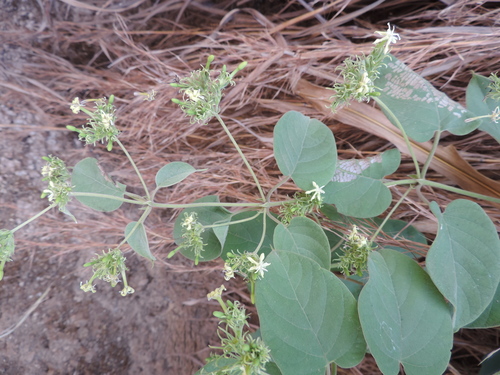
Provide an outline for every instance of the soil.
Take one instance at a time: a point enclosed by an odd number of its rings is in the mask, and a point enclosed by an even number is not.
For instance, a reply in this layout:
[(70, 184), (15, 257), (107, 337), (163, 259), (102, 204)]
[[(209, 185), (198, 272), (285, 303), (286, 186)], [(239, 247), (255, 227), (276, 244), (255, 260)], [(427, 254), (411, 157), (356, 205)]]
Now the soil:
[[(92, 273), (81, 266), (92, 257), (95, 250), (91, 249), (76, 252), (69, 246), (63, 249), (55, 244), (78, 243), (71, 238), (71, 232), (55, 233), (44, 232), (43, 220), (31, 224), (16, 233), (16, 251), (12, 262), (6, 263), (4, 279), (0, 283), (0, 374), (18, 375), (26, 374), (168, 374), (191, 375), (201, 367), (210, 351), (208, 344), (215, 344), (217, 323), (212, 317), (213, 307), (206, 301), (206, 294), (221, 284), (221, 273), (205, 271), (180, 272), (161, 265), (154, 265), (128, 253), (129, 283), (135, 289), (135, 293), (124, 298), (119, 293), (119, 285), (114, 290), (106, 283), (96, 283), (98, 291), (95, 295), (80, 291), (80, 282), (86, 282)], [(39, 198), (45, 184), (41, 179), (40, 170), (44, 163), (41, 157), (51, 154), (64, 155), (68, 149), (83, 148), (74, 136), (58, 129), (46, 130), (41, 119), (31, 114), (29, 104), (11, 100), (10, 91), (0, 85), (0, 228), (12, 229), (46, 207), (47, 201)], [(28, 30), (37, 29), (41, 19), (40, 2), (26, 0), (4, 1), (0, 2), (0, 26), (3, 30), (7, 17)], [(0, 42), (0, 80), (5, 84), (9, 73), (21, 72), (28, 53), (20, 47)], [(46, 220), (59, 220), (61, 224), (72, 225), (66, 216), (53, 209)], [(192, 263), (179, 257), (174, 262), (189, 271)], [(106, 220), (104, 216), (96, 216), (97, 220)], [(80, 224), (74, 224), (74, 229), (81, 229)]]
[[(135, 288), (135, 293), (124, 298), (118, 293), (119, 286), (113, 289), (104, 283), (96, 283), (98, 292), (94, 294), (83, 293), (78, 286), (90, 277), (90, 270), (81, 267), (93, 255), (91, 251), (65, 252), (50, 247), (50, 243), (67, 243), (68, 239), (55, 234), (44, 233), (36, 221), (16, 234), (17, 249), (13, 261), (5, 265), (5, 276), (0, 285), (0, 374), (192, 374), (203, 365), (203, 360), (209, 353), (208, 344), (212, 344), (217, 323), (210, 320), (213, 309), (206, 301), (206, 294), (220, 285), (221, 275), (216, 272), (175, 272), (161, 265), (152, 267), (150, 263), (128, 253), (129, 284)], [(74, 140), (61, 132), (14, 130), (0, 129), (0, 228), (13, 228), (45, 207), (45, 202), (39, 198), (43, 185), (40, 178), (41, 156), (58, 153), (74, 144)], [(9, 119), (9, 111), (3, 108), (2, 124), (24, 122), (15, 111)], [(57, 220), (68, 221), (63, 215), (55, 210), (51, 215)], [(41, 241), (47, 241), (43, 249), (36, 245)], [(176, 262), (190, 264), (179, 257)]]
[[(83, 293), (79, 284), (89, 279), (92, 271), (81, 266), (111, 243), (118, 243), (123, 238), (119, 232), (130, 213), (125, 205), (122, 214), (95, 214), (73, 201), (69, 207), (79, 220), (77, 224), (56, 210), (16, 232), (16, 250), (12, 262), (6, 263), (4, 279), (0, 283), (0, 374), (146, 374), (191, 375), (199, 369), (210, 352), (209, 345), (217, 345), (217, 321), (211, 316), (217, 305), (206, 300), (206, 294), (222, 284), (221, 263), (198, 267), (180, 256), (165, 260), (173, 245), (164, 243), (155, 246), (163, 251), (156, 265), (131, 253), (127, 253), (128, 281), (136, 292), (126, 297), (119, 295), (120, 286), (113, 288), (102, 282), (96, 282), (97, 294)], [(143, 17), (145, 30), (150, 16), (177, 27), (177, 21), (162, 18), (169, 6), (181, 15), (190, 3), (202, 4), (187, 11), (196, 27), (200, 21), (199, 9), (232, 1), (191, 2), (140, 0), (115, 1), (37, 0), (0, 0), (0, 31), (8, 32), (0, 35), (0, 228), (14, 228), (45, 208), (48, 202), (39, 198), (46, 184), (41, 180), (42, 156), (57, 155), (73, 166), (81, 157), (96, 156), (100, 151), (83, 145), (63, 127), (70, 115), (43, 111), (16, 79), (29, 70), (38, 47), (23, 39), (22, 30), (40, 34), (40, 40), (53, 38), (57, 31), (51, 29), (51, 17), (77, 24), (84, 24), (96, 14), (95, 5), (123, 9), (139, 5), (158, 7)], [(498, 346), (498, 329), (475, 335), (476, 330), (465, 330), (456, 336), (453, 365), (460, 369), (450, 373), (477, 374), (482, 356)], [(109, 63), (102, 55), (93, 61), (92, 43), (86, 43), (84, 34), (81, 40), (63, 35), (51, 47), (50, 53), (63, 55), (65, 64), (83, 66), (92, 60), (95, 70), (106, 70)], [(274, 14), (277, 5), (291, 5), (293, 1), (242, 1), (236, 3), (249, 8), (256, 6), (262, 14)], [(224, 156), (223, 140), (212, 141), (197, 127), (197, 142), (206, 144), (214, 160)], [(339, 373), (378, 375), (373, 358), (367, 355), (367, 359), (354, 369)], [(232, 294), (230, 299), (247, 299), (243, 285), (226, 285)], [(89, 74), (88, 88), (82, 91), (81, 97), (92, 97), (95, 82), (102, 76)], [(156, 150), (170, 149), (189, 160), (191, 150), (183, 154), (170, 143), (162, 143)], [(347, 26), (355, 42), (367, 37), (354, 26)], [(157, 217), (153, 230), (159, 229), (165, 221), (171, 227), (172, 217)], [(171, 82), (179, 72), (168, 71), (159, 83)], [(149, 141), (165, 134), (161, 129), (142, 138)], [(425, 7), (418, 2), (407, 2), (409, 8), (422, 6), (421, 15), (425, 21)], [(127, 68), (124, 80), (134, 80), (134, 67)], [(270, 155), (269, 138), (264, 138), (263, 155)], [(19, 43), (2, 40), (9, 32), (18, 39)], [(107, 32), (102, 24), (89, 22), (90, 27)], [(431, 7), (443, 7), (451, 1), (435, 1)], [(382, 8), (366, 16), (376, 18), (386, 10)], [(125, 171), (115, 170), (115, 175), (129, 180)], [(130, 54), (140, 54), (150, 50), (140, 47)], [(233, 190), (239, 190), (241, 185), (230, 180)], [(223, 33), (225, 16), (216, 32)], [(52, 120), (58, 116), (62, 119), (56, 128)], [(253, 40), (248, 49), (262, 47)], [(46, 87), (40, 82), (39, 92), (42, 96)], [(109, 69), (116, 82), (121, 76)], [(62, 92), (61, 101), (68, 99), (69, 93)], [(346, 149), (357, 148), (346, 140)], [(262, 56), (269, 56), (269, 51), (263, 49)], [(172, 56), (183, 49), (175, 47)], [(102, 84), (112, 86), (111, 78)], [(372, 2), (360, 1), (360, 7)], [(183, 138), (184, 146), (193, 146)], [(152, 71), (151, 81), (158, 76)], [(213, 190), (219, 189), (211, 180)], [(65, 78), (70, 80), (69, 68)]]

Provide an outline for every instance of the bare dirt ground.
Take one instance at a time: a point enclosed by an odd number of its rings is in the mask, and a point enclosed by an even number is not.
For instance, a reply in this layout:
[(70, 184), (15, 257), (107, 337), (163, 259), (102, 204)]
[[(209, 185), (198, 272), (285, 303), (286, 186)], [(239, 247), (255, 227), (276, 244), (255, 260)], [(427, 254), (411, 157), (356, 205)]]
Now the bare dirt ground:
[[(34, 222), (21, 232), (14, 261), (6, 264), (5, 275), (0, 287), (0, 374), (193, 374), (202, 364), (208, 353), (209, 340), (215, 333), (216, 323), (210, 320), (212, 311), (205, 301), (206, 293), (218, 286), (220, 275), (197, 271), (184, 273), (174, 272), (161, 265), (154, 266), (132, 255), (128, 256), (129, 282), (137, 292), (124, 298), (106, 284), (98, 284), (98, 293), (85, 295), (78, 287), (90, 277), (90, 270), (81, 268), (93, 253), (88, 251), (62, 253), (56, 248), (51, 248), (50, 243), (68, 242), (68, 238), (46, 233), (40, 223)], [(59, 154), (69, 147), (74, 147), (74, 137), (58, 131), (31, 131), (24, 126), (8, 130), (0, 128), (0, 228), (13, 228), (45, 207), (45, 202), (39, 198), (43, 185), (40, 177), (41, 157), (50, 154)], [(32, 127), (32, 122), (3, 106), (0, 124), (22, 123)], [(50, 215), (55, 220), (68, 221), (61, 213), (55, 211)], [(45, 296), (25, 320), (23, 315), (29, 311), (46, 292)], [(42, 248), (35, 245), (42, 241), (48, 245)]]
[[(212, 309), (206, 300), (206, 294), (220, 284), (220, 274), (199, 271), (189, 272), (175, 272), (162, 265), (154, 266), (128, 253), (129, 282), (137, 292), (124, 298), (107, 284), (98, 284), (98, 293), (85, 295), (79, 288), (81, 281), (85, 282), (92, 274), (81, 266), (93, 256), (93, 250), (76, 252), (51, 245), (72, 242), (71, 233), (56, 234), (44, 231), (43, 222), (34, 222), (16, 234), (17, 247), (13, 262), (6, 263), (4, 278), (0, 284), (0, 374), (168, 374), (191, 375), (202, 366), (209, 353), (208, 345), (214, 337), (217, 323), (211, 320)], [(55, 128), (47, 130), (42, 121), (22, 106), (27, 104), (13, 100), (3, 85), (0, 107), (0, 228), (13, 228), (46, 207), (46, 201), (39, 199), (45, 183), (41, 181), (40, 170), (44, 162), (40, 157), (51, 154), (64, 157), (68, 149), (83, 148), (73, 135)], [(0, 0), (0, 28), (9, 19), (27, 30), (37, 29), (42, 21), (42, 9), (48, 9), (49, 3), (25, 0), (17, 1)], [(7, 72), (21, 72), (27, 53), (22, 48), (0, 42), (0, 78), (5, 79)], [(58, 220), (68, 224), (68, 218), (54, 209), (46, 220)], [(190, 269), (190, 263), (178, 257), (177, 263)]]
[[(245, 126), (232, 125), (250, 158), (272, 187), (278, 180), (270, 143), (275, 120), (290, 107), (319, 119), (319, 112), (292, 91), (294, 81), (304, 76), (318, 84), (335, 78), (334, 68), (351, 52), (367, 51), (372, 42), (370, 32), (390, 21), (409, 37), (397, 52), (417, 71), (431, 70), (427, 76), (435, 86), (461, 101), (471, 70), (486, 75), (500, 66), (495, 42), (485, 46), (481, 43), (481, 32), (493, 39), (488, 27), (499, 29), (494, 2), (463, 1), (339, 1), (327, 16), (345, 19), (328, 30), (321, 29), (321, 17), (302, 19), (304, 8), (299, 1), (223, 0), (214, 2), (163, 0), (0, 0), (0, 95), (0, 228), (12, 229), (46, 207), (47, 201), (39, 198), (46, 184), (41, 181), (42, 156), (53, 154), (65, 159), (70, 166), (85, 156), (102, 157), (105, 168), (133, 189), (138, 186), (120, 161), (119, 155), (85, 147), (63, 125), (74, 124), (68, 102), (75, 96), (90, 98), (115, 92), (121, 99), (121, 109), (129, 118), (145, 120), (140, 127), (125, 119), (121, 126), (129, 131), (129, 145), (134, 145), (142, 166), (149, 170), (151, 182), (160, 162), (179, 157), (203, 169), (209, 164), (212, 176), (200, 182), (214, 195), (221, 189), (236, 199), (251, 196), (253, 186), (245, 183), (244, 168), (239, 168), (233, 147), (228, 147), (222, 131), (188, 125), (168, 103), (174, 91), (159, 93), (160, 100), (142, 105), (154, 110), (142, 112), (133, 108), (133, 92), (145, 86), (164, 89), (177, 76), (197, 67), (210, 52), (232, 67), (245, 58), (253, 64), (245, 73), (252, 77), (240, 107), (232, 92), (226, 96), (228, 108)], [(97, 294), (82, 293), (79, 285), (91, 276), (91, 271), (82, 267), (92, 256), (123, 239), (121, 229), (134, 217), (130, 206), (124, 205), (123, 213), (95, 214), (73, 201), (69, 207), (78, 219), (78, 225), (56, 210), (16, 232), (16, 254), (5, 267), (5, 277), (0, 283), (0, 374), (150, 374), (193, 375), (211, 352), (207, 345), (217, 345), (216, 323), (211, 314), (218, 307), (206, 300), (206, 294), (223, 283), (219, 262), (196, 268), (180, 255), (166, 261), (166, 255), (173, 247), (170, 233), (160, 232), (165, 227), (171, 227), (174, 215), (170, 211), (150, 220), (158, 263), (154, 266), (130, 252), (126, 253), (129, 283), (137, 292), (125, 298), (107, 284), (97, 282)], [(456, 335), (450, 374), (472, 375), (478, 373), (482, 357), (499, 346), (499, 330), (463, 330)], [(382, 150), (388, 142), (329, 120), (335, 130), (342, 159)], [(478, 155), (498, 154), (498, 145), (480, 137), (457, 144), (461, 151), (478, 151)], [(339, 374), (374, 375), (380, 374), (370, 356), (354, 369), (339, 370)], [(193, 197), (203, 189), (186, 185), (164, 194)], [(243, 285), (232, 285), (230, 299), (247, 300)], [(498, 171), (478, 161), (476, 168), (498, 180)], [(53, 64), (54, 69), (40, 79), (40, 61)], [(377, 3), (380, 7), (357, 17), (358, 11)], [(98, 6), (113, 8), (116, 12), (97, 12)], [(232, 10), (248, 7), (233, 19)], [(210, 155), (204, 158), (196, 153), (202, 149)], [(317, 8), (323, 2), (307, 1)], [(246, 130), (256, 132), (258, 140)], [(47, 52), (37, 61), (37, 54)], [(444, 177), (432, 174), (437, 181)]]

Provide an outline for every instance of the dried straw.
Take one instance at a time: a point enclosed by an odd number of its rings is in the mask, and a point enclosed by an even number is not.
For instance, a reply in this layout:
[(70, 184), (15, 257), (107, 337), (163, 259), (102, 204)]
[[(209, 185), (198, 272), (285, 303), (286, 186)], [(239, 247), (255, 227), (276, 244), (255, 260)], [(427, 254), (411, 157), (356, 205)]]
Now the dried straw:
[[(207, 55), (216, 54), (215, 66), (227, 65), (231, 70), (244, 60), (249, 66), (237, 76), (237, 86), (228, 89), (222, 105), (223, 116), (266, 189), (272, 187), (280, 178), (272, 154), (272, 128), (284, 111), (297, 110), (326, 122), (336, 134), (340, 158), (365, 157), (392, 147), (389, 142), (334, 120), (294, 91), (300, 79), (319, 86), (330, 86), (337, 78), (336, 67), (349, 55), (369, 52), (375, 31), (385, 29), (387, 21), (395, 25), (402, 38), (392, 53), (454, 99), (463, 103), (465, 88), (472, 71), (485, 75), (500, 69), (500, 9), (474, 1), (412, 2), (399, 0), (377, 1), (370, 5), (360, 0), (307, 3), (293, 0), (274, 2), (224, 0), (210, 6), (201, 1), (128, 1), (119, 6), (110, 1), (96, 1), (91, 5), (75, 0), (40, 4), (40, 24), (33, 30), (19, 30), (14, 23), (0, 30), (0, 40), (23, 52), (23, 64), (2, 61), (0, 72), (1, 102), (34, 113), (38, 122), (28, 130), (64, 130), (65, 125), (81, 125), (85, 118), (71, 114), (68, 103), (77, 96), (83, 99), (115, 95), (122, 138), (151, 187), (159, 167), (170, 161), (186, 161), (198, 168), (208, 169), (163, 192), (159, 197), (173, 203), (189, 202), (209, 194), (218, 194), (223, 201), (255, 201), (258, 197), (252, 179), (219, 125), (214, 121), (204, 126), (192, 125), (169, 100), (178, 94), (167, 84), (205, 63)], [(443, 145), (454, 145), (462, 157), (487, 177), (498, 180), (500, 148), (487, 134), (477, 132), (468, 138), (446, 137)], [(122, 227), (138, 214), (127, 208), (124, 212), (110, 214), (114, 224), (109, 225), (98, 216), (88, 216), (85, 227), (72, 240), (71, 250), (81, 249), (90, 232), (97, 241), (90, 245), (100, 248), (108, 241), (119, 242)], [(156, 212), (148, 220), (148, 231), (155, 254), (170, 267), (186, 268), (164, 258), (173, 247), (171, 231), (176, 212)], [(135, 189), (140, 186), (118, 152), (108, 153), (98, 148), (67, 150), (65, 157), (72, 162), (90, 154), (99, 158), (113, 177)], [(410, 194), (408, 203), (397, 212), (397, 218), (415, 221), (419, 228), (432, 233), (430, 219), (416, 198)], [(71, 233), (70, 223), (61, 222), (59, 215), (54, 214), (43, 222), (44, 228)], [(373, 361), (367, 360), (357, 369), (339, 372), (345, 374), (377, 374)], [(132, 93), (152, 90), (159, 92), (156, 101), (146, 103)], [(444, 205), (457, 197), (450, 193), (433, 191), (432, 198)], [(411, 170), (410, 158), (405, 157), (400, 171), (392, 178), (404, 178)], [(483, 205), (499, 226), (499, 215), (495, 206)], [(290, 183), (284, 186), (277, 198), (293, 193), (295, 187)], [(488, 350), (472, 345), (474, 354), (481, 358)], [(429, 178), (446, 183), (448, 179), (431, 171)]]

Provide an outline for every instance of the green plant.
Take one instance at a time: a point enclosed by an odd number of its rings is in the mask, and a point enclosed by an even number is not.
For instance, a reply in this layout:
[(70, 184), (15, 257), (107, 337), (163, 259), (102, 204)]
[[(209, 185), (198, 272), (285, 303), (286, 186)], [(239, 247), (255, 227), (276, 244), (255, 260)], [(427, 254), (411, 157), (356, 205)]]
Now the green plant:
[[(41, 195), (48, 198), (50, 206), (14, 230), (0, 230), (0, 279), (5, 264), (14, 254), (14, 232), (55, 206), (70, 216), (66, 205), (72, 197), (95, 210), (109, 212), (118, 209), (124, 201), (137, 205), (142, 209), (140, 218), (125, 227), (123, 241), (115, 248), (98, 256), (84, 266), (92, 266), (94, 274), (81, 288), (85, 291), (95, 291), (93, 281), (100, 278), (114, 286), (123, 278), (123, 296), (135, 291), (126, 282), (126, 265), (120, 247), (126, 243), (139, 255), (154, 262), (143, 223), (153, 209), (184, 208), (174, 225), (174, 237), (178, 247), (168, 255), (180, 254), (197, 262), (223, 258), (226, 281), (238, 274), (248, 282), (252, 302), (256, 303), (261, 325), (259, 334), (249, 335), (246, 311), (238, 302), (222, 301), (223, 285), (208, 296), (218, 301), (223, 311), (214, 314), (220, 321), (221, 354), (213, 354), (199, 374), (316, 374), (336, 372), (336, 366), (349, 367), (357, 365), (369, 350), (384, 374), (397, 374), (402, 364), (407, 374), (442, 374), (449, 361), (454, 332), (461, 328), (484, 328), (500, 325), (500, 241), (494, 224), (477, 203), (464, 199), (453, 201), (443, 211), (436, 202), (429, 202), (421, 188), (426, 187), (438, 188), (499, 204), (500, 199), (427, 180), (426, 175), (443, 131), (463, 136), (478, 128), (500, 140), (498, 126), (500, 85), (496, 74), (488, 78), (474, 75), (467, 90), (467, 109), (445, 96), (389, 53), (390, 45), (400, 38), (389, 25), (369, 55), (348, 59), (340, 71), (344, 81), (334, 85), (333, 110), (337, 110), (353, 99), (361, 101), (375, 100), (391, 122), (401, 131), (414, 164), (415, 173), (402, 180), (392, 181), (384, 178), (397, 170), (401, 159), (399, 151), (394, 149), (366, 159), (338, 160), (334, 135), (325, 124), (296, 112), (285, 113), (274, 128), (274, 155), (284, 179), (265, 193), (255, 173), (218, 113), (223, 90), (247, 63), (242, 63), (230, 74), (224, 66), (218, 75), (211, 70), (212, 55), (204, 67), (172, 85), (182, 93), (183, 100), (173, 99), (193, 122), (205, 122), (215, 118), (223, 128), (247, 167), (259, 192), (259, 202), (223, 203), (215, 196), (207, 196), (189, 204), (181, 205), (157, 202), (155, 197), (158, 190), (180, 182), (193, 173), (203, 173), (183, 161), (170, 163), (158, 169), (154, 191), (149, 191), (131, 156), (119, 140), (113, 98), (81, 101), (75, 98), (70, 108), (75, 112), (84, 111), (89, 117), (88, 124), (80, 129), (69, 127), (87, 144), (105, 143), (109, 151), (116, 144), (127, 157), (144, 190), (143, 196), (127, 192), (126, 186), (111, 181), (100, 169), (96, 159), (86, 158), (76, 164), (71, 173), (60, 159), (49, 156), (42, 173), (49, 186)], [(414, 260), (427, 246), (427, 239), (412, 226), (390, 217), (413, 189), (437, 221), (437, 235), (426, 255), (425, 269)], [(273, 195), (289, 178), (303, 191), (284, 201), (272, 201)], [(432, 140), (433, 145), (423, 165), (418, 164), (414, 144)], [(385, 234), (412, 241), (401, 247), (384, 247), (380, 234)], [(390, 186), (407, 186), (406, 194), (387, 212), (393, 200)], [(144, 93), (147, 99), (153, 99), (154, 93)], [(84, 106), (90, 102), (95, 103), (92, 110)]]

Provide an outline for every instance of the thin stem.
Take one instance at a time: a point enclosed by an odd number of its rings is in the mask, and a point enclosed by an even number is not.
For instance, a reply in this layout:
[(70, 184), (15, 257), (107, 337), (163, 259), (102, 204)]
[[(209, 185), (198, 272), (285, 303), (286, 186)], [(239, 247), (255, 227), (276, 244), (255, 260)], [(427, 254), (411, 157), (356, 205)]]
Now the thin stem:
[(241, 150), (239, 146), (232, 135), (222, 119), (219, 114), (215, 114), (215, 116), (232, 142), (241, 158), (248, 169), (251, 175), (255, 182), (260, 194), (263, 201), (267, 200), (266, 199), (265, 195), (259, 182), (253, 170), (248, 161)]
[(220, 223), (221, 224), (216, 224), (203, 226), (203, 228), (214, 228), (219, 227), (232, 225), (237, 224), (239, 224), (253, 220), (261, 214), (261, 212), (257, 212), (256, 214), (248, 218), (243, 219), (235, 221)]
[(416, 179), (404, 179), (406, 180), (389, 181), (385, 181), (383, 184), (387, 187), (402, 185), (411, 185), (417, 183), (418, 180)]
[(384, 185), (388, 187), (392, 186), (413, 184), (417, 183), (423, 185), (431, 186), (463, 195), (473, 198), (475, 198), (496, 203), (500, 203), (500, 198), (495, 198), (490, 196), (477, 193), (450, 186), (440, 183), (428, 180), (422, 179), (405, 179), (407, 180), (390, 181), (384, 182)]
[(152, 207), (147, 207), (143, 214), (141, 216), (132, 229), (125, 237), (122, 241), (116, 248), (120, 249), (119, 248), (128, 241), (128, 239), (132, 236), (139, 226), (140, 224), (144, 224), (143, 223), (149, 215), (152, 209)]
[(235, 203), (213, 202), (205, 202), (186, 204), (163, 204), (152, 202), (150, 204), (151, 207), (160, 208), (171, 208), (175, 209), (180, 208), (185, 208), (208, 207), (251, 207), (262, 208), (278, 206), (282, 205), (285, 201), (279, 202), (254, 203)]
[(440, 138), (442, 132), (443, 131), (439, 130), (435, 132), (435, 133), (432, 147), (424, 164), (422, 168), (421, 174), (420, 178), (425, 179), (426, 174), (432, 160), (435, 154), (439, 144)]
[(140, 205), (148, 205), (148, 202), (144, 201), (133, 200), (111, 195), (97, 193), (75, 192), (71, 192), (71, 195), (75, 197), (91, 197), (102, 198), (121, 201), (125, 203), (128, 203)]
[(398, 119), (390, 109), (378, 97), (374, 97), (374, 99), (379, 106), (383, 109), (390, 119), (393, 124), (400, 130), (405, 142), (408, 149), (409, 153), (412, 158), (416, 170), (417, 178), (421, 178), (421, 174), (418, 162), (412, 146), (410, 141), (402, 125)]
[(241, 207), (248, 208), (252, 207), (257, 208), (266, 208), (279, 206), (291, 200), (273, 202), (259, 203), (236, 203), (214, 202), (204, 202), (185, 204), (167, 204), (145, 201), (133, 200), (111, 195), (95, 193), (77, 192), (72, 192), (71, 195), (74, 196), (103, 198), (121, 201), (125, 203), (128, 203), (147, 206), (155, 208), (170, 208), (174, 209), (183, 208), (212, 207)]
[(140, 180), (148, 200), (151, 200), (150, 194), (146, 184), (141, 174), (132, 158), (124, 146), (119, 140), (120, 139), (116, 139), (116, 141), (119, 146), (125, 154), (127, 157), (132, 166), (136, 173), (139, 179)]
[(270, 201), (271, 195), (280, 187), (290, 179), (291, 178), (286, 176), (281, 180), (270, 190), (266, 196), (266, 200), (267, 202)]
[(474, 198), (480, 199), (496, 203), (500, 203), (500, 199), (485, 195), (457, 188), (436, 182), (427, 180), (417, 180), (418, 183), (425, 185), (434, 187), (453, 192), (464, 195), (469, 197)]
[(376, 238), (381, 231), (383, 227), (393, 214), (395, 211), (404, 200), (409, 193), (412, 189), (413, 188), (410, 188), (406, 190), (406, 191), (390, 211), (384, 219), (370, 239), (370, 242), (374, 242)]
[[(265, 214), (263, 214), (263, 225), (262, 234), (259, 242), (256, 248), (253, 252), (256, 255), (262, 246), (265, 239), (266, 232), (267, 226), (267, 215)], [(267, 207), (265, 210), (268, 211)]]
[(47, 207), (43, 210), (26, 221), (22, 223), (10, 231), (13, 233), (20, 229), (31, 222), (35, 220), (47, 212), (51, 209), (57, 206), (57, 203), (54, 203)]

